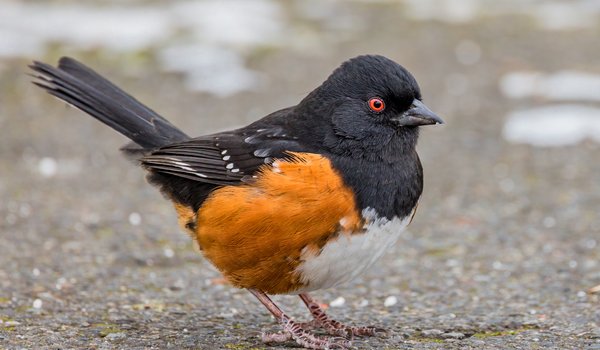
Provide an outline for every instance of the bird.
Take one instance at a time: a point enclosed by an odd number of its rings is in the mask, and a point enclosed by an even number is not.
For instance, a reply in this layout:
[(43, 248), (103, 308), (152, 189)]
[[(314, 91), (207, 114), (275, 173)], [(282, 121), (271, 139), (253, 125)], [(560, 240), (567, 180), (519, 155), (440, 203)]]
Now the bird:
[[(92, 69), (70, 57), (62, 57), (56, 66), (37, 61), (31, 63), (33, 83), (55, 97), (81, 110), (130, 139), (122, 149), (147, 171), (147, 182), (159, 188), (164, 196), (173, 203), (180, 227), (196, 241), (204, 257), (215, 266), (232, 286), (248, 290), (279, 322), (281, 329), (278, 333), (262, 333), (261, 338), (266, 343), (293, 342), (302, 347), (313, 349), (349, 348), (354, 337), (382, 335), (386, 330), (371, 326), (349, 326), (333, 320), (309, 293), (317, 290), (335, 287), (350, 281), (375, 264), (387, 248), (394, 244), (414, 217), (423, 189), (423, 169), (416, 150), (420, 126), (445, 123), (424, 104), (418, 83), (408, 70), (394, 61), (381, 55), (360, 55), (344, 62), (319, 85), (296, 105), (276, 111), (241, 128), (197, 137), (191, 137)], [(296, 322), (268, 297), (277, 294), (298, 295), (313, 316), (310, 322)], [(320, 328), (326, 335), (314, 333), (315, 328)]]

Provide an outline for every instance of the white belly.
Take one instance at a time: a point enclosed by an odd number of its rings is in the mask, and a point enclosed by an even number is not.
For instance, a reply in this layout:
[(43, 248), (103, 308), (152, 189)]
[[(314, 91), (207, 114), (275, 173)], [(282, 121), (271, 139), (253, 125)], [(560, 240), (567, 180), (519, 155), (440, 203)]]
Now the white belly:
[(328, 288), (350, 281), (374, 264), (383, 254), (390, 247), (396, 242), (400, 234), (411, 221), (413, 213), (405, 218), (394, 218), (390, 220), (383, 218), (379, 218), (375, 210), (368, 208), (362, 211), (362, 215), (366, 222), (364, 233), (346, 234), (341, 234), (334, 240), (327, 242), (320, 252), (305, 249), (301, 256), (303, 263), (298, 266), (297, 271), (306, 287), (296, 293)]

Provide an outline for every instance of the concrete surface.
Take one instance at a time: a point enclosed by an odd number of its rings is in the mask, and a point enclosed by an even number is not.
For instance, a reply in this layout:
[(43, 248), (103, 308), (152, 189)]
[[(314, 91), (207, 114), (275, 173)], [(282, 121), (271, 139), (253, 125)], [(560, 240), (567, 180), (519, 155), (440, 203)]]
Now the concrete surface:
[[(556, 71), (568, 68), (600, 74), (599, 20), (586, 27), (547, 29), (525, 14), (512, 12), (485, 14), (457, 22), (411, 16), (404, 2), (336, 2), (326, 6), (330, 17), (349, 18), (345, 26), (327, 26), (327, 18), (300, 16), (299, 5), (285, 5), (286, 20), (312, 41), (308, 46), (257, 47), (243, 52), (246, 67), (261, 74), (261, 83), (249, 91), (222, 97), (188, 90), (180, 74), (159, 72), (159, 62), (152, 48), (125, 52), (52, 43), (40, 54), (0, 59), (0, 349), (264, 349), (257, 336), (261, 331), (278, 329), (274, 321), (249, 293), (224, 285), (217, 272), (199, 255), (191, 240), (177, 228), (174, 211), (144, 179), (144, 174), (116, 151), (126, 140), (108, 128), (52, 99), (31, 85), (25, 65), (33, 58), (54, 62), (63, 54), (73, 55), (97, 69), (194, 136), (245, 124), (274, 110), (296, 103), (342, 61), (360, 53), (382, 53), (408, 67), (419, 80), (427, 104), (446, 119), (447, 126), (423, 129), (419, 150), (425, 171), (426, 190), (411, 229), (372, 270), (349, 285), (314, 294), (325, 303), (336, 301), (328, 312), (342, 322), (382, 326), (392, 331), (387, 339), (357, 339), (353, 345), (361, 349), (600, 349), (600, 296), (586, 291), (600, 282), (600, 145), (590, 139), (570, 146), (541, 148), (506, 142), (501, 133), (507, 113), (552, 102), (539, 97), (512, 99), (501, 94), (498, 83), (504, 74), (519, 70)], [(298, 297), (275, 297), (294, 318), (309, 319)], [(598, 107), (596, 102), (578, 101)]]

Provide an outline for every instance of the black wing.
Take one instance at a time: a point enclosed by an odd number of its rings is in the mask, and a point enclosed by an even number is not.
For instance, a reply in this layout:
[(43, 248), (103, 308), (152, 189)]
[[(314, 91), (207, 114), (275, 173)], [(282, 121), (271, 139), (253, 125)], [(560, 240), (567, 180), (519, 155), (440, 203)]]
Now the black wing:
[(294, 136), (285, 131), (282, 126), (271, 126), (263, 128), (245, 128), (233, 131), (204, 136), (187, 141), (162, 147), (141, 158), (142, 165), (151, 171), (209, 184), (218, 185), (234, 185), (251, 180), (255, 173), (262, 165), (270, 163), (273, 158), (287, 157), (285, 151), (299, 151), (303, 149)]

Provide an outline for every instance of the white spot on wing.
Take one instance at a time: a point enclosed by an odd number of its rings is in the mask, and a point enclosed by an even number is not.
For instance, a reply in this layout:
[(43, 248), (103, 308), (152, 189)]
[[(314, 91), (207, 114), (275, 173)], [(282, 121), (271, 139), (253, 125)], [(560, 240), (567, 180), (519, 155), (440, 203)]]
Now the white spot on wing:
[(254, 155), (258, 157), (266, 157), (270, 154), (270, 150), (265, 148), (266, 149), (258, 149), (253, 152)]
[(188, 164), (180, 161), (177, 161), (173, 163), (175, 164), (175, 165), (184, 170), (185, 170), (196, 173), (195, 172), (197, 171)]
[(229, 160), (231, 157), (232, 156), (226, 155), (228, 156), (224, 156), (222, 159), (225, 161)]
[(281, 173), (282, 171), (280, 167), (280, 163), (278, 161), (274, 161), (272, 164), (272, 171), (275, 173)]
[(229, 163), (226, 165), (226, 169), (231, 169), (235, 166), (234, 165), (233, 163)]
[(206, 178), (208, 177), (204, 174), (200, 173), (195, 169), (189, 165), (190, 164), (184, 162), (177, 158), (173, 157), (168, 157), (166, 158), (173, 162), (171, 163), (175, 166), (192, 173), (192, 174), (202, 178)]

